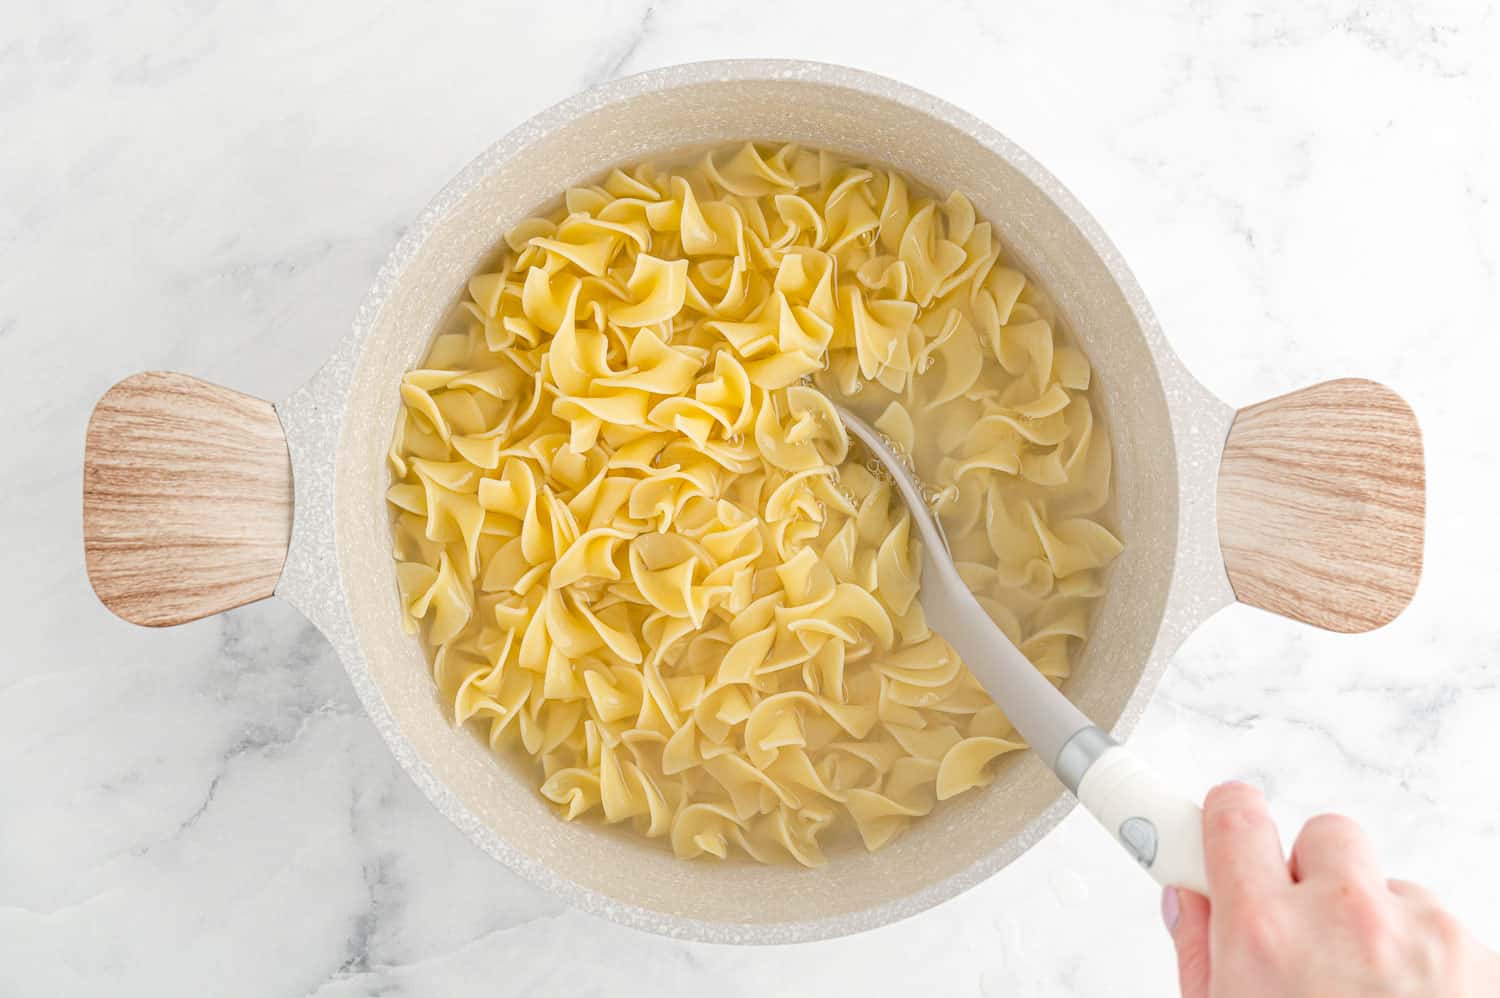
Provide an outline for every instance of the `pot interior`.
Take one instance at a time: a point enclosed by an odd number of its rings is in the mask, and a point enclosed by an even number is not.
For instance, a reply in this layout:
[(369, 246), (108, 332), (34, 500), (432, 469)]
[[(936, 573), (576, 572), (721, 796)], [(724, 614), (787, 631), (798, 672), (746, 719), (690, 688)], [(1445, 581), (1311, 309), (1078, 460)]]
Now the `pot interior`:
[(895, 166), (940, 192), (962, 190), (996, 227), (1010, 255), (1052, 294), (1096, 372), (1095, 396), (1115, 448), (1116, 519), (1127, 548), (1117, 561), (1088, 648), (1065, 690), (1095, 722), (1108, 729), (1120, 718), (1153, 653), (1171, 579), (1178, 520), (1177, 468), (1167, 403), (1141, 323), (1100, 253), (1053, 197), (1056, 185), (1005, 142), (936, 101), (874, 77), (804, 64), (731, 64), (650, 74), (595, 90), (523, 126), (474, 163), (432, 206), (420, 224), (427, 233), (396, 274), (361, 348), (344, 418), (336, 481), (338, 566), (366, 667), (414, 756), (468, 809), (452, 817), (493, 853), (520, 861), (592, 908), (662, 931), (726, 940), (800, 938), (841, 933), (891, 920), (949, 896), (1015, 858), (1065, 812), (1062, 789), (1031, 752), (1005, 758), (992, 785), (948, 802), (880, 852), (838, 851), (824, 869), (677, 860), (666, 848), (596, 824), (559, 820), (536, 791), (536, 776), (521, 761), (497, 759), (473, 733), (451, 727), (449, 707), (438, 702), (422, 650), (401, 628), (391, 551), (384, 457), (397, 413), (399, 377), (417, 362), (463, 292), (468, 278), (495, 254), (503, 232), (574, 184), (600, 176), (612, 166), (733, 140), (785, 140)]

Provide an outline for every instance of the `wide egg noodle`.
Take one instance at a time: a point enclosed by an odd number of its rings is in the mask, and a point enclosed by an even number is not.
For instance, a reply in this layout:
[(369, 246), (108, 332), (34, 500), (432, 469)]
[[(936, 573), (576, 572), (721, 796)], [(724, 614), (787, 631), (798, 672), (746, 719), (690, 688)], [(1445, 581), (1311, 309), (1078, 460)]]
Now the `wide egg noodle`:
[(541, 793), (567, 819), (592, 816), (668, 842), (677, 855), (823, 864), (824, 846), (844, 830), (876, 850), (947, 799), (989, 782), (991, 761), (1025, 745), (947, 643), (926, 628), (918, 599), (921, 560), (905, 506), (846, 434), (829, 399), (855, 407), (912, 456), (948, 532), (960, 571), (997, 624), (1051, 680), (1067, 678), (1120, 541), (1098, 518), (1109, 500), (1110, 449), (1091, 403), (1089, 361), (1059, 334), (1052, 301), (1007, 262), (992, 228), (960, 193), (939, 201), (900, 175), (801, 147), (745, 144), (672, 171), (645, 164), (566, 192), (561, 209), (513, 228), (500, 266), (469, 281), (460, 330), (443, 334), (399, 387), (402, 405), (389, 455), (396, 575), (405, 626), (429, 649), (435, 683), (457, 722), (479, 725), (494, 748), (535, 758)]

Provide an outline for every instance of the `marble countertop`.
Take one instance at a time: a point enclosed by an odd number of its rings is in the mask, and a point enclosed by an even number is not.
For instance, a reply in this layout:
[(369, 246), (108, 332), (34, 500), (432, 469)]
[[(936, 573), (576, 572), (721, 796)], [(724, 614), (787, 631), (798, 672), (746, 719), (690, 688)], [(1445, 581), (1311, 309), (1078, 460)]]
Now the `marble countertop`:
[(1493, 380), (1500, 365), (1500, 93), (1496, 13), (1451, 0), (1108, 4), (986, 3), (473, 3), (463, 6), (338, 2), (21, 4), (0, 22), (0, 341), (10, 454), (0, 491), (0, 688), (0, 993), (11, 995), (733, 994), (1158, 995), (1175, 993), (1173, 961), (1153, 890), (1078, 813), (1014, 865), (960, 898), (900, 924), (839, 941), (775, 949), (732, 949), (652, 938), (573, 912), (490, 861), (426, 804), (375, 735), (329, 647), (294, 611), (274, 600), (171, 631), (140, 630), (110, 617), (88, 590), (80, 542), (80, 459), (87, 412), (112, 381), (142, 368), (180, 369), (269, 399), (287, 395), (331, 352), (401, 228), (465, 161), (530, 114), (591, 84), (649, 67), (710, 57), (787, 56), (846, 63), (903, 79), (982, 115), (1072, 187), (1122, 249), (1191, 370), (1237, 405), (1335, 376), (1386, 380), (1412, 401), (1424, 428), (1429, 466), (1428, 554), (1423, 587), (1402, 619), (1373, 635), (1337, 637), (1239, 606), (1214, 617), (1178, 653), (1133, 742), (1195, 793), (1229, 776), (1259, 782), (1287, 834), (1313, 813), (1336, 808), (1366, 821), (1392, 874), (1429, 883), (1491, 946), (1500, 943), (1500, 796), (1494, 737), (1500, 714), (1500, 615), (1494, 611), (1500, 457)]

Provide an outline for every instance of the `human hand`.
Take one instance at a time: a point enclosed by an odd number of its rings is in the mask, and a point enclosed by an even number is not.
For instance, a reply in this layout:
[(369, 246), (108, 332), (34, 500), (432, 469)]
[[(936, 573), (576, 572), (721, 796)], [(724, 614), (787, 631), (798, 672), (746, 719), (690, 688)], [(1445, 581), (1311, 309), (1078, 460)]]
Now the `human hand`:
[(1363, 831), (1350, 818), (1325, 814), (1306, 823), (1287, 861), (1259, 790), (1232, 782), (1211, 790), (1204, 804), (1204, 849), (1211, 901), (1191, 891), (1168, 888), (1163, 897), (1163, 913), (1178, 954), (1182, 998), (1382, 998), (1386, 996), (1469, 998), (1500, 995), (1500, 958), (1477, 944), (1424, 887), (1384, 879)]

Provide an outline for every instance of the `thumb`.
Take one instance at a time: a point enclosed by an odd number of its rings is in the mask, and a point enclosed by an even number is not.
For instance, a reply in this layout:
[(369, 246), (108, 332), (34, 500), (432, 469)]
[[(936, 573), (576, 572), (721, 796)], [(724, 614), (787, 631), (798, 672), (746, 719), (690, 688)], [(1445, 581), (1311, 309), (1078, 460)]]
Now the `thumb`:
[(1170, 887), (1165, 889), (1162, 900), (1162, 913), (1177, 952), (1180, 990), (1183, 998), (1208, 998), (1210, 978), (1209, 923), (1209, 900), (1192, 891)]

